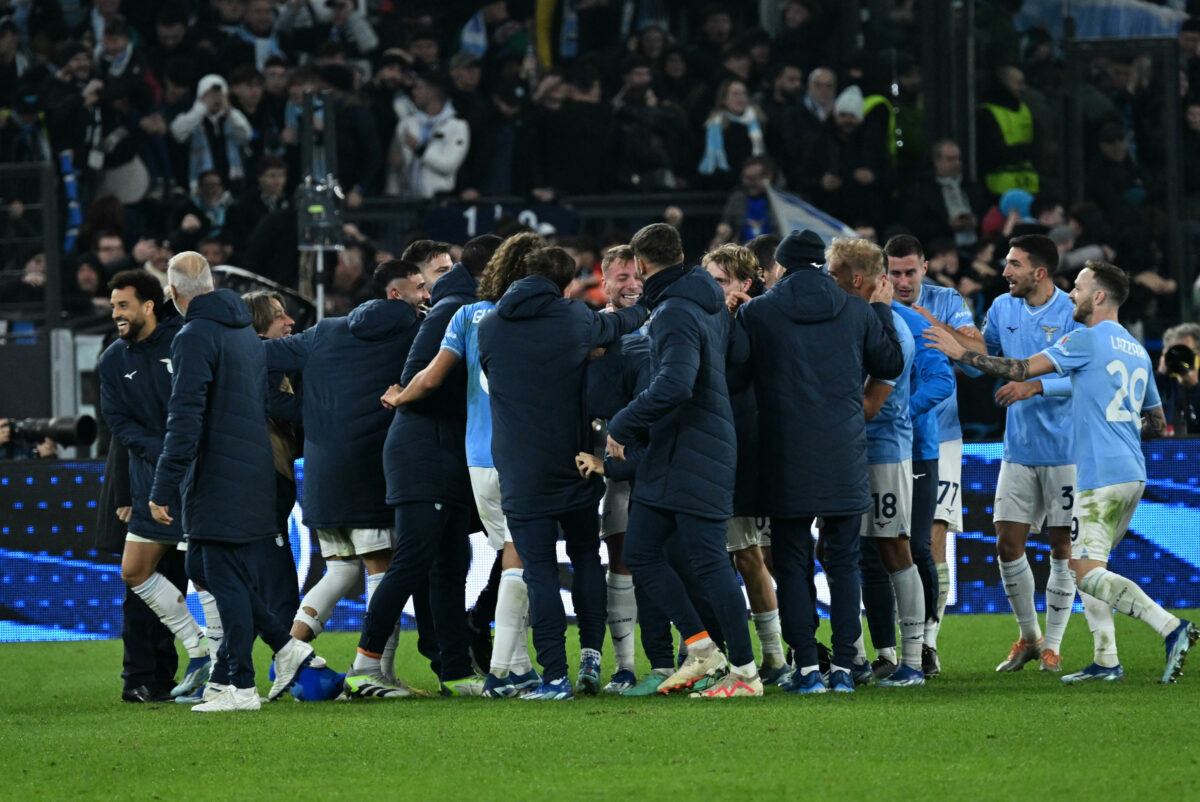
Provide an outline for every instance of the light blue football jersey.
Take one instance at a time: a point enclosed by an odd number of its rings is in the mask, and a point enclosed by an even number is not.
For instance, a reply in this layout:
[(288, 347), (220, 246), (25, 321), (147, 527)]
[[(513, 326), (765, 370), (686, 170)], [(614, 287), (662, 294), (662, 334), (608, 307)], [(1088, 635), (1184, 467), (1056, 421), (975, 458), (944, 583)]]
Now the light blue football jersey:
[[(975, 322), (970, 309), (960, 294), (952, 288), (924, 282), (914, 303), (925, 308), (938, 320), (957, 330), (965, 326), (975, 327)], [(959, 420), (957, 398), (956, 392), (937, 406), (939, 435), (939, 442), (958, 440), (962, 438), (962, 432)]]
[[(1007, 410), (1003, 455), (1005, 461), (1028, 466), (1072, 464), (1073, 444), (1071, 380), (1064, 376), (1042, 376), (1043, 394), (1009, 406)], [(1056, 288), (1050, 300), (1038, 307), (1032, 307), (1023, 299), (1007, 294), (997, 297), (988, 312), (984, 332), (989, 354), (1016, 359), (1028, 358), (1049, 347), (1071, 332), (1084, 326), (1073, 319), (1074, 305), (1066, 293)]]
[(1153, 367), (1145, 348), (1117, 322), (1103, 321), (1095, 326), (1075, 330), (1041, 353), (1048, 357), (1058, 371), (1070, 376), (1073, 394), (1074, 452), (1078, 489), (1084, 490), (1128, 482), (1146, 480), (1145, 462), (1140, 443), (1141, 411), (1162, 406), (1153, 377)]
[(915, 340), (900, 313), (892, 309), (893, 324), (903, 352), (904, 369), (896, 379), (884, 381), (894, 388), (877, 414), (866, 425), (868, 464), (882, 464), (899, 463), (911, 458), (913, 430), (909, 408), (910, 378), (915, 352)]
[(478, 341), (478, 323), (496, 307), (491, 301), (480, 301), (460, 307), (449, 323), (440, 348), (454, 353), (466, 362), (467, 374), (467, 405), (466, 450), (467, 464), (471, 467), (494, 467), (491, 449), (492, 439), (492, 418), (490, 410), (490, 398), (486, 378), (481, 369)]

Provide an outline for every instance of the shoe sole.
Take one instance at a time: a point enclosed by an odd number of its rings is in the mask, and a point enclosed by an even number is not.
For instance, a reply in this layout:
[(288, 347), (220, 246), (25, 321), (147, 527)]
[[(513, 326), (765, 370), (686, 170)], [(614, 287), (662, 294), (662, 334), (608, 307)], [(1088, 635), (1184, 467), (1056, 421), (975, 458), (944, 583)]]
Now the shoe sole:
[(1062, 680), (1064, 684), (1085, 684), (1093, 682), (1124, 682), (1125, 678), (1123, 674), (1121, 675), (1090, 675), (1085, 678), (1070, 678), (1074, 675), (1063, 676)]
[(1173, 652), (1168, 661), (1167, 668), (1160, 683), (1165, 684), (1175, 683), (1182, 674), (1188, 653), (1200, 637), (1200, 629), (1190, 622), (1184, 632), (1183, 642)]

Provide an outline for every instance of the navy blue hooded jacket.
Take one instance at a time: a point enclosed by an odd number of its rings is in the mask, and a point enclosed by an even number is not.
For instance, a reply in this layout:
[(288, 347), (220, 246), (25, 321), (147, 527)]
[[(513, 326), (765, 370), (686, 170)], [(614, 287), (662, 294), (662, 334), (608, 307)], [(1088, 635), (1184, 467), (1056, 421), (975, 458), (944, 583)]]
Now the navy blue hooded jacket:
[[(386, 437), (383, 454), (388, 505), (415, 502), (449, 503), (461, 506), (473, 506), (473, 501), (465, 453), (466, 405), (466, 371), (464, 361), (460, 360), (441, 386), (427, 398), (396, 410)], [(403, 367), (400, 383), (405, 386), (436, 357), (449, 322), (458, 308), (476, 300), (477, 282), (461, 264), (457, 264), (434, 284), (431, 294), (432, 307), (420, 325)]]
[(760, 514), (785, 518), (860, 514), (870, 508), (862, 379), (864, 370), (879, 379), (895, 379), (904, 369), (903, 355), (894, 330), (890, 306), (868, 303), (841, 290), (832, 278), (815, 268), (801, 267), (790, 272), (766, 294), (743, 305), (738, 315), (750, 338), (752, 369), (759, 416)]
[(393, 413), (381, 405), (379, 397), (391, 384), (397, 383), (420, 322), (415, 308), (400, 300), (368, 300), (343, 317), (326, 319), (296, 336), (264, 341), (268, 371), (301, 371), (304, 386), (303, 401), (305, 476), (303, 507), (304, 523), (311, 528), (386, 528), (394, 525), (394, 513), (387, 503), (382, 454)]
[(527, 518), (547, 517), (598, 503), (604, 486), (597, 476), (592, 482), (581, 478), (573, 462), (578, 452), (591, 450), (590, 423), (587, 406), (585, 369), (589, 350), (609, 345), (642, 325), (648, 311), (639, 305), (611, 314), (594, 312), (578, 301), (567, 300), (549, 277), (529, 276), (512, 284), (497, 304), (496, 311), (479, 322), (478, 338), (482, 367), (488, 378), (493, 424), (492, 450), (501, 485), (502, 508), (506, 515)]
[[(238, 294), (225, 288), (195, 297), (189, 305), (185, 324), (172, 341), (171, 355), (174, 371), (166, 433), (149, 500), (162, 505), (181, 493), (183, 531), (191, 538), (241, 543), (279, 534), (275, 514), (275, 473), (267, 426), (267, 373), (261, 341), (251, 326), (251, 316)], [(167, 507), (170, 514), (178, 518), (180, 511)]]
[[(589, 362), (587, 369), (587, 400), (590, 418), (607, 421), (614, 416), (648, 386), (651, 378), (650, 367), (650, 343), (648, 335), (635, 333), (623, 337), (607, 349), (603, 355)], [(637, 465), (644, 451), (644, 443), (626, 445), (624, 460), (615, 460), (605, 454), (605, 476), (614, 481), (631, 481), (635, 478)], [(606, 424), (599, 437), (602, 442), (607, 431)]]
[[(182, 523), (178, 515), (170, 526), (159, 525), (151, 516), (148, 505), (156, 464), (163, 447), (172, 381), (171, 342), (182, 325), (182, 319), (175, 314), (158, 323), (154, 331), (140, 342), (116, 340), (101, 355), (99, 363), (102, 414), (115, 436), (129, 451), (128, 469), (132, 516), (128, 524), (128, 532), (147, 538), (178, 541), (183, 539)], [(177, 493), (166, 502), (170, 510), (177, 513), (181, 507)]]
[(652, 507), (713, 519), (728, 519), (732, 514), (737, 444), (726, 379), (726, 361), (730, 347), (732, 323), (721, 288), (705, 270), (678, 265), (653, 274), (644, 284), (643, 300), (653, 311), (649, 327), (652, 378), (649, 386), (609, 422), (609, 435), (624, 446), (648, 432), (649, 446), (638, 468), (631, 499)]

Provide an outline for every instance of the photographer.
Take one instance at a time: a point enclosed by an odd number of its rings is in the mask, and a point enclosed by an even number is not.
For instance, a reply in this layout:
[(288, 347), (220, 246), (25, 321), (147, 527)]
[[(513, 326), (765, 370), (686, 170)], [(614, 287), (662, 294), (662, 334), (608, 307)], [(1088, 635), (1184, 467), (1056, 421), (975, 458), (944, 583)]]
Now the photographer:
[(1200, 365), (1197, 353), (1200, 349), (1200, 323), (1182, 323), (1167, 330), (1163, 336), (1163, 351), (1156, 368), (1156, 379), (1169, 426), (1175, 436), (1185, 436), (1191, 434), (1200, 434), (1200, 377), (1197, 369)]
[(0, 418), (0, 459), (57, 459), (59, 444), (49, 437), (46, 437), (36, 444), (24, 437), (18, 427), (14, 426), (14, 422), (7, 418)]

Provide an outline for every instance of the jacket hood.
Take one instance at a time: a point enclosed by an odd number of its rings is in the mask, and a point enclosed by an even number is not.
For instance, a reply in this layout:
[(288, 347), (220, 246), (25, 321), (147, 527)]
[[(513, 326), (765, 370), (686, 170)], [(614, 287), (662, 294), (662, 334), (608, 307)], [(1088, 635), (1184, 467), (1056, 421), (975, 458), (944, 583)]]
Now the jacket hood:
[(557, 285), (546, 276), (528, 276), (513, 283), (497, 303), (496, 311), (502, 319), (514, 320), (534, 318), (543, 313), (545, 309), (563, 296)]
[(406, 301), (375, 299), (363, 303), (352, 310), (347, 316), (350, 333), (357, 339), (367, 341), (380, 341), (396, 335), (408, 328), (416, 321), (416, 312)]
[(683, 275), (663, 289), (659, 300), (675, 297), (693, 301), (707, 313), (712, 314), (725, 307), (725, 297), (720, 287), (707, 271), (697, 266), (685, 270)]
[(478, 287), (478, 282), (461, 263), (456, 263), (451, 270), (441, 277), (434, 285), (430, 295), (430, 305), (432, 306), (444, 298), (454, 295), (466, 295), (474, 297)]
[(771, 296), (777, 294), (786, 302), (781, 306), (784, 314), (792, 320), (801, 323), (814, 323), (832, 319), (837, 316), (846, 304), (850, 296), (837, 286), (832, 277), (813, 268), (795, 270), (784, 276), (770, 291)]
[(231, 289), (217, 289), (212, 292), (199, 295), (190, 301), (186, 317), (187, 321), (198, 320), (210, 320), (231, 328), (239, 328), (251, 325), (252, 321), (251, 314), (239, 295)]

